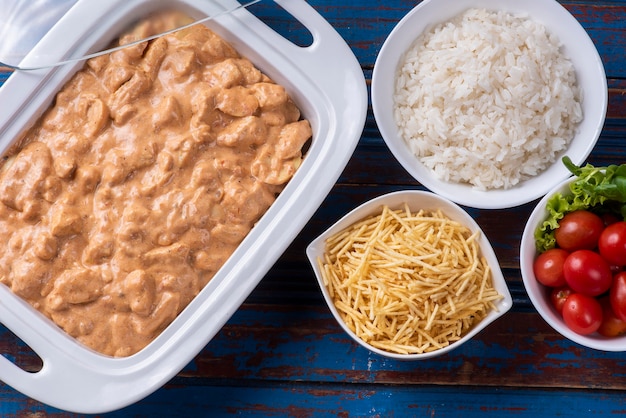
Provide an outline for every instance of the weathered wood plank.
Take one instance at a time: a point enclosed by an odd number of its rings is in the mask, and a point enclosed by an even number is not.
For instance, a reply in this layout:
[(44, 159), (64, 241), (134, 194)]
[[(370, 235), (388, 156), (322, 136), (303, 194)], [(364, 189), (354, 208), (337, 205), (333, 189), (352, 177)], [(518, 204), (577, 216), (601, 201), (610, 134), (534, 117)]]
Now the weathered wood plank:
[[(354, 342), (343, 332), (325, 306), (250, 305), (246, 303), (218, 335), (179, 376), (191, 378), (234, 378), (264, 381), (294, 381), (382, 383), (394, 385), (422, 385), (426, 384), (480, 386), (591, 389), (611, 388), (617, 390), (626, 390), (625, 360), (622, 353), (609, 353), (588, 349), (566, 340), (555, 332), (535, 313), (514, 312), (508, 314), (490, 326), (476, 338), (448, 354), (428, 360), (413, 362), (391, 360), (375, 355)], [(585, 373), (572, 373), (582, 369)]]
[[(179, 375), (192, 385), (197, 383), (196, 379), (243, 379), (257, 381), (297, 381), (389, 384), (414, 386), (427, 384), (450, 385), (544, 388), (599, 389), (626, 390), (625, 360), (623, 353), (610, 353), (587, 349), (565, 339), (554, 331), (534, 312), (511, 312), (492, 324), (474, 339), (450, 353), (430, 360), (411, 362), (390, 360), (373, 354), (352, 341), (338, 325), (325, 305), (291, 305), (281, 300), (280, 304), (244, 304), (214, 339)], [(277, 297), (289, 298), (287, 293)]]
[[(600, 396), (586, 391), (545, 391), (521, 389), (491, 388), (440, 387), (435, 385), (399, 388), (374, 384), (352, 384), (348, 387), (340, 384), (320, 384), (305, 382), (292, 382), (288, 384), (252, 385), (245, 381), (210, 382), (205, 385), (188, 385), (176, 379), (141, 402), (116, 412), (97, 416), (105, 418), (132, 417), (136, 418), (205, 417), (243, 416), (248, 417), (423, 417), (460, 416), (466, 418), (498, 418), (509, 415), (522, 418), (557, 416), (567, 418), (623, 415), (626, 408), (626, 402), (622, 393), (607, 391)], [(34, 405), (19, 394), (11, 398), (11, 404), (0, 404), (0, 412), (4, 418), (41, 417), (73, 418), (82, 416)], [(5, 392), (0, 385), (0, 397)]]

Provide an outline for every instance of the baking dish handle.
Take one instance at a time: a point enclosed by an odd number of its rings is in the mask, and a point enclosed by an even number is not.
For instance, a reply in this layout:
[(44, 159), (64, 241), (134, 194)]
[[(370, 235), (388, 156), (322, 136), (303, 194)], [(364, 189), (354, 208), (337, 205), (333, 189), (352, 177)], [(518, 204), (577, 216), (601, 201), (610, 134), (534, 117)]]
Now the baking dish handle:
[(92, 388), (104, 385), (111, 376), (104, 376), (95, 364), (90, 366), (72, 356), (72, 352), (60, 348), (67, 339), (72, 338), (53, 325), (55, 332), (41, 333), (36, 328), (29, 325), (38, 321), (47, 320), (43, 315), (29, 307), (26, 302), (10, 296), (11, 290), (0, 284), (0, 322), (8, 328), (15, 331), (15, 335), (19, 338), (42, 359), (42, 368), (37, 371), (29, 371), (22, 368), (10, 360), (9, 353), (0, 353), (0, 381), (29, 396), (51, 405), (63, 405), (79, 396), (88, 398), (93, 396)]
[[(336, 62), (347, 59), (353, 61), (352, 65), (360, 66), (356, 58), (346, 43), (336, 43), (337, 35), (336, 30), (309, 4), (304, 0), (272, 0), (302, 24), (311, 34), (314, 42), (308, 47), (300, 47), (267, 26), (262, 27), (268, 32), (263, 34), (267, 40), (271, 35), (271, 43), (279, 46), (282, 51), (289, 56), (292, 62), (297, 63), (300, 68), (317, 81), (323, 84), (327, 82), (331, 84), (342, 78), (339, 73), (336, 77), (324, 77), (328, 72), (329, 62), (333, 62), (336, 68), (342, 65)], [(331, 96), (342, 89), (328, 91)]]

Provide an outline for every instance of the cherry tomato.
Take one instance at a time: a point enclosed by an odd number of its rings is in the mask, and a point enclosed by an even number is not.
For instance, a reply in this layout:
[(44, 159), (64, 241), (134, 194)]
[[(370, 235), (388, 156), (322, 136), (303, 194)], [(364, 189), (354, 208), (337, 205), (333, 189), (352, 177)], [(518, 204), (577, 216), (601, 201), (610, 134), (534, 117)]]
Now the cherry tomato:
[(626, 322), (618, 318), (613, 311), (610, 301), (610, 297), (605, 297), (598, 299), (603, 309), (603, 319), (601, 324), (598, 330), (597, 330), (600, 335), (607, 337), (614, 337), (626, 334)]
[(604, 221), (597, 215), (591, 212), (583, 210), (578, 210), (567, 214), (559, 221), (559, 226), (555, 231), (555, 237), (557, 246), (570, 252), (581, 249), (592, 249), (596, 248), (600, 235), (604, 228)]
[(626, 221), (620, 221), (608, 225), (601, 233), (598, 243), (598, 248), (601, 255), (609, 263), (618, 266), (626, 266)]
[(553, 288), (550, 293), (550, 298), (551, 302), (557, 311), (561, 316), (563, 312), (563, 307), (568, 297), (575, 292), (568, 286), (566, 285), (558, 288)]
[(574, 291), (590, 296), (597, 296), (607, 291), (611, 287), (612, 279), (612, 273), (609, 264), (602, 258), (600, 254), (590, 250), (579, 250), (571, 253), (567, 258), (563, 266), (564, 275), (567, 283)]
[(613, 311), (618, 318), (626, 322), (626, 272), (620, 272), (614, 276), (612, 285), (610, 291), (610, 301)]
[(598, 330), (602, 323), (603, 317), (603, 311), (599, 301), (593, 297), (578, 293), (574, 293), (566, 299), (563, 309), (563, 318), (567, 326), (573, 331), (582, 335), (586, 335), (594, 332)]
[(533, 269), (536, 279), (545, 286), (554, 287), (559, 287), (566, 284), (565, 278), (563, 274), (563, 264), (570, 253), (560, 248), (552, 248), (540, 254), (535, 260), (533, 265)]

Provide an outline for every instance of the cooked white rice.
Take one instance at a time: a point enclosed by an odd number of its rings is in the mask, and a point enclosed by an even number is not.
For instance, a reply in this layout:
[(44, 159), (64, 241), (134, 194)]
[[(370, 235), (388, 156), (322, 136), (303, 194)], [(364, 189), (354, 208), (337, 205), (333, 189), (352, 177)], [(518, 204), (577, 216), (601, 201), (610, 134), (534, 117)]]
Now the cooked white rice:
[(435, 26), (420, 36), (406, 53), (397, 73), (394, 115), (403, 137), (419, 160), (444, 181), (470, 184), (479, 189), (510, 188), (522, 180), (536, 175), (548, 167), (569, 144), (582, 117), (582, 93), (577, 84), (573, 64), (562, 54), (560, 41), (542, 25), (526, 17), (505, 12), (471, 9), (452, 20)]

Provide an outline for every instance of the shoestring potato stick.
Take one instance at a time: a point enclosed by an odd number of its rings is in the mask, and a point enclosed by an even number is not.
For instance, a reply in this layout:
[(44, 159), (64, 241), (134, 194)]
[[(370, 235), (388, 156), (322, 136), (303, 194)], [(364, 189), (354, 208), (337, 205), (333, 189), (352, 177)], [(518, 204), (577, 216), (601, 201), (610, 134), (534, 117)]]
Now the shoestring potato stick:
[(318, 259), (324, 283), (336, 307), (347, 326), (360, 338), (372, 346), (385, 351), (403, 354), (425, 353), (442, 348), (458, 340), (492, 310), (497, 310), (494, 303), (502, 297), (493, 287), (491, 270), (481, 253), (478, 240), (479, 231), (472, 233), (469, 228), (447, 217), (440, 211), (411, 213), (406, 203), (403, 209), (393, 210), (384, 205), (380, 214), (363, 219), (327, 239), (324, 259)]

